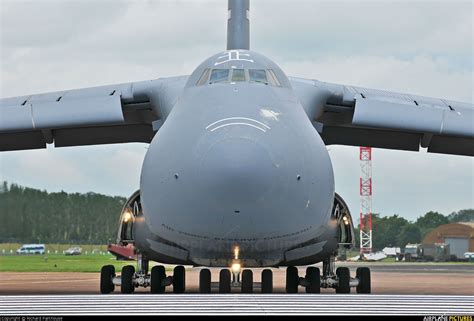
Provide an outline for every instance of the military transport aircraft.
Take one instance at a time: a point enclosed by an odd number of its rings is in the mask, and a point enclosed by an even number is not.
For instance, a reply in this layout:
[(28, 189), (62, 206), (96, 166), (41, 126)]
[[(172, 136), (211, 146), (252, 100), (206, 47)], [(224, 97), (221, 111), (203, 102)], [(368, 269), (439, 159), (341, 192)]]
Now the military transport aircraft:
[[(335, 144), (417, 151), (423, 146), (428, 152), (474, 156), (473, 104), (322, 82), (318, 80), (289, 77), (273, 62), (261, 54), (249, 50), (249, 0), (228, 0), (227, 50), (209, 57), (189, 75), (138, 82), (0, 99), (0, 147), (2, 151), (43, 148), (52, 143), (55, 147), (134, 142), (149, 143), (141, 174), (140, 189), (128, 199), (120, 218), (119, 243), (124, 244), (134, 243), (138, 256), (137, 270), (133, 265), (124, 266), (119, 277), (111, 265), (102, 267), (100, 288), (102, 293), (111, 293), (119, 285), (123, 293), (132, 293), (136, 287), (149, 287), (152, 293), (161, 293), (171, 284), (175, 293), (185, 292), (185, 265), (200, 266), (199, 290), (204, 293), (211, 293), (211, 271), (206, 267), (222, 267), (219, 276), (219, 293), (230, 293), (232, 284), (238, 284), (243, 292), (253, 292), (253, 267), (267, 267), (262, 271), (261, 292), (269, 293), (273, 291), (272, 267), (286, 266), (286, 292), (295, 293), (300, 285), (309, 293), (318, 293), (322, 287), (333, 288), (339, 293), (348, 293), (354, 286), (359, 293), (371, 292), (369, 268), (359, 268), (352, 278), (347, 267), (335, 268), (334, 259), (340, 247), (350, 247), (354, 241), (353, 219), (343, 199), (336, 193), (332, 167), (326, 146)], [(313, 266), (308, 267), (304, 276), (300, 277), (296, 266), (312, 264), (323, 261), (323, 272)], [(149, 261), (178, 265), (168, 277), (162, 264), (149, 269)]]

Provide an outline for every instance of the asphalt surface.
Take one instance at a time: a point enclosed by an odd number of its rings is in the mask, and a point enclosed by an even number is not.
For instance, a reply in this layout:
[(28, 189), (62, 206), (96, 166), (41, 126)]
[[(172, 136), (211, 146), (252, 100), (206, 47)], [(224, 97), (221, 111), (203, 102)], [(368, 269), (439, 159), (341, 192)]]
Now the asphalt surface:
[[(370, 266), (372, 273), (372, 294), (391, 294), (395, 295), (402, 294), (433, 295), (474, 295), (474, 264), (470, 264), (396, 263), (342, 263), (338, 265), (351, 267), (351, 276), (355, 276), (355, 269), (359, 266)], [(20, 273), (14, 272), (0, 272), (0, 295), (51, 294), (99, 294), (99, 273), (63, 273), (59, 272), (39, 273), (24, 272)], [(186, 272), (186, 293), (198, 293), (199, 268), (189, 268)], [(285, 268), (273, 269), (274, 279), (274, 293), (285, 293)], [(254, 273), (254, 293), (260, 292), (259, 286), (261, 269), (252, 269)], [(211, 269), (213, 285), (213, 294), (218, 292), (217, 283), (220, 269)], [(135, 293), (148, 293), (150, 288), (138, 288)], [(334, 289), (322, 289), (321, 292), (327, 294), (334, 294)], [(240, 293), (240, 287), (235, 287), (231, 290), (235, 293)], [(300, 276), (304, 276), (306, 268), (300, 268)], [(172, 286), (167, 287), (167, 293), (172, 293)], [(114, 294), (119, 294), (120, 290), (117, 286)], [(305, 289), (300, 287), (299, 292), (304, 293)], [(353, 288), (352, 293), (356, 293)]]

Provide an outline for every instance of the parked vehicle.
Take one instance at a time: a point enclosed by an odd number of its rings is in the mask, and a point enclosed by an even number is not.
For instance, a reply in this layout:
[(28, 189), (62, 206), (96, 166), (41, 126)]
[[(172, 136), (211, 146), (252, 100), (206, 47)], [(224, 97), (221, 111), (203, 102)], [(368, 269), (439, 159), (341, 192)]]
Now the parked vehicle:
[(79, 247), (72, 247), (70, 248), (65, 251), (65, 255), (80, 255), (82, 253), (82, 249)]
[(400, 254), (398, 258), (407, 262), (416, 262), (435, 261), (439, 262), (444, 261), (455, 261), (456, 257), (450, 254), (450, 248), (449, 244), (441, 243), (436, 243), (434, 244), (407, 244), (404, 250), (404, 253)]
[(15, 252), (18, 254), (44, 254), (45, 252), (45, 245), (43, 244), (24, 244)]

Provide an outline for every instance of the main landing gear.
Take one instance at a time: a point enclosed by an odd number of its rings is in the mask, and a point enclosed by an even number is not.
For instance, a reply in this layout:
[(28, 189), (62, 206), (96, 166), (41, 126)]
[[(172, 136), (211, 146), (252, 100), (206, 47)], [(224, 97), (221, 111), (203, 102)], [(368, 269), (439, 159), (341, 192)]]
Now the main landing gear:
[(334, 261), (333, 257), (323, 261), (323, 273), (321, 276), (319, 268), (311, 266), (306, 268), (306, 275), (303, 277), (299, 277), (297, 268), (291, 266), (287, 268), (286, 275), (286, 293), (298, 293), (298, 286), (302, 286), (305, 287), (306, 293), (320, 293), (320, 288), (331, 288), (335, 289), (336, 293), (350, 293), (351, 287), (355, 287), (357, 293), (371, 293), (371, 284), (370, 269), (366, 267), (359, 267), (356, 271), (356, 278), (351, 278), (349, 268), (345, 267), (339, 267), (335, 269)]
[(334, 288), (337, 293), (350, 293), (351, 287), (355, 287), (357, 293), (364, 293), (366, 294), (371, 293), (371, 282), (370, 269), (366, 267), (358, 267), (356, 271), (356, 277), (351, 279), (349, 268), (345, 267), (339, 267), (335, 269), (334, 257), (329, 257), (323, 261), (323, 273), (321, 281), (321, 288)]
[[(136, 287), (149, 287), (152, 294), (165, 293), (166, 287), (172, 285), (174, 293), (184, 293), (186, 289), (186, 283), (185, 270), (183, 266), (176, 266), (171, 277), (166, 275), (165, 267), (161, 265), (154, 266), (148, 274), (148, 261), (139, 257), (137, 271), (133, 265), (123, 266), (120, 277), (116, 275), (114, 266), (110, 265), (104, 266), (101, 271), (100, 288), (101, 293), (106, 294), (113, 292), (116, 286), (120, 287), (121, 293), (133, 293)], [(318, 267), (308, 266), (304, 277), (300, 277), (297, 267), (291, 266), (286, 268), (286, 293), (298, 293), (299, 286), (304, 286), (306, 293), (320, 293), (320, 288), (334, 288), (336, 293), (350, 293), (353, 286), (357, 293), (371, 293), (371, 279), (369, 267), (357, 267), (355, 278), (351, 277), (348, 267), (339, 267), (335, 270), (334, 258), (331, 257), (323, 261), (323, 274)], [(267, 293), (273, 293), (273, 273), (271, 269), (265, 269), (261, 271), (261, 277), (260, 288), (255, 289), (253, 271), (249, 269), (240, 270), (240, 266), (236, 268), (219, 270), (218, 293), (231, 293), (233, 288), (240, 288), (240, 293), (252, 293), (256, 292)], [(204, 268), (199, 271), (199, 293), (212, 293), (211, 270)]]
[(139, 257), (137, 272), (132, 264), (123, 267), (120, 276), (116, 275), (114, 265), (109, 265), (103, 266), (101, 270), (100, 287), (100, 292), (103, 294), (107, 294), (113, 292), (116, 285), (120, 287), (121, 293), (130, 294), (134, 292), (135, 288), (142, 287), (146, 288), (149, 287), (151, 293), (164, 293), (167, 286), (173, 286), (173, 293), (184, 293), (186, 285), (185, 280), (185, 270), (183, 266), (177, 266), (174, 268), (172, 276), (167, 276), (166, 273), (165, 267), (161, 265), (154, 266), (149, 274), (149, 261)]

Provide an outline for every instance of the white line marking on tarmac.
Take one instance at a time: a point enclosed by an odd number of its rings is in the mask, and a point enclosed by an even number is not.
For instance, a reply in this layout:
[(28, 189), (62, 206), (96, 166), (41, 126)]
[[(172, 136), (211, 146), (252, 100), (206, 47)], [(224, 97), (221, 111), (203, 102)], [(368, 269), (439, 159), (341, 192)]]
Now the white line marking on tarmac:
[(160, 295), (140, 294), (130, 295), (90, 295), (0, 296), (0, 315), (22, 315), (57, 314), (61, 315), (84, 314), (223, 314), (345, 314), (353, 315), (362, 314), (383, 314), (398, 315), (415, 314), (420, 315), (459, 314), (470, 315), (474, 314), (474, 297), (470, 296), (399, 295), (334, 295), (316, 294), (312, 295), (302, 294), (287, 295), (281, 294), (230, 294), (226, 295), (216, 294), (205, 295), (197, 294), (185, 294), (181, 295), (169, 294)]

